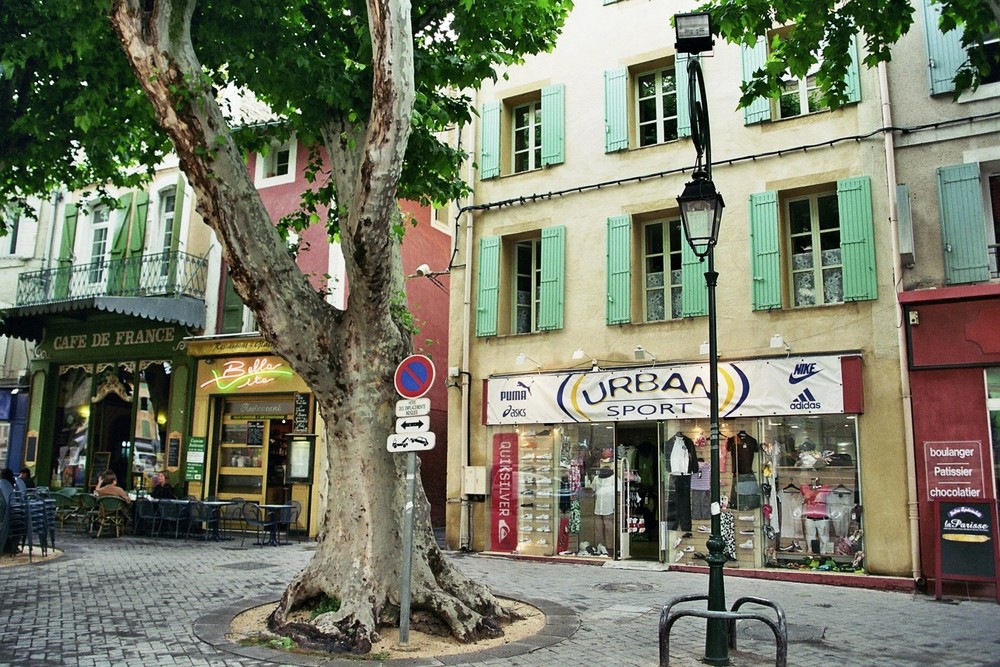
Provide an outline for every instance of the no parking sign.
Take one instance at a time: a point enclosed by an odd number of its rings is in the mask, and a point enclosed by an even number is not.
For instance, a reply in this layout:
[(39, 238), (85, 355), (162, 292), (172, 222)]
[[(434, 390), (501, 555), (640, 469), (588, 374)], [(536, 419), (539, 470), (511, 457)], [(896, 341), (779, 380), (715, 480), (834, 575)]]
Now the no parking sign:
[(429, 358), (423, 355), (409, 355), (398, 366), (395, 373), (394, 382), (396, 391), (404, 398), (409, 399), (419, 398), (429, 391), (435, 379), (435, 367)]

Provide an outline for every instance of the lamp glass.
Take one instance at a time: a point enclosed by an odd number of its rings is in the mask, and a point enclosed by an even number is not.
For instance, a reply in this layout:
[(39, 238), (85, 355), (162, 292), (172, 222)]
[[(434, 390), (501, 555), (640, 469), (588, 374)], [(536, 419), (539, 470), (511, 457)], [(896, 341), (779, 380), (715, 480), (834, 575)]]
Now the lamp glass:
[(686, 184), (683, 194), (677, 198), (685, 234), (695, 253), (700, 257), (706, 256), (708, 251), (717, 241), (724, 203), (722, 198), (715, 189), (714, 183), (702, 172), (694, 174), (694, 180)]
[(704, 13), (696, 13), (692, 14), (680, 14), (676, 16), (676, 31), (677, 37), (685, 39), (710, 37), (711, 32), (709, 15)]

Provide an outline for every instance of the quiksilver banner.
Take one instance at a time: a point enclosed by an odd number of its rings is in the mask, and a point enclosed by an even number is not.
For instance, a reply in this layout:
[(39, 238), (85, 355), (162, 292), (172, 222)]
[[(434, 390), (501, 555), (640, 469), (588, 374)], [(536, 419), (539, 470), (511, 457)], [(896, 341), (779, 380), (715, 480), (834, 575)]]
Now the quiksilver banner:
[[(487, 425), (515, 424), (660, 420), (706, 418), (710, 415), (708, 363), (672, 366), (664, 365), (623, 369), (494, 377), (487, 382)], [(804, 414), (841, 414), (844, 409), (843, 373), (840, 355), (725, 362), (718, 365), (720, 417), (725, 418)]]

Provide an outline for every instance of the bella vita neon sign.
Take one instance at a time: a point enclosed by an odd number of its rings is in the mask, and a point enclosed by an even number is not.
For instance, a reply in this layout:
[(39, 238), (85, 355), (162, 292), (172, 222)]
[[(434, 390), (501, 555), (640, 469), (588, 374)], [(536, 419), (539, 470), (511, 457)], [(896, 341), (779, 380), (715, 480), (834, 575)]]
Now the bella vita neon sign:
[(213, 386), (218, 391), (227, 392), (270, 384), (280, 378), (293, 376), (291, 369), (283, 368), (283, 363), (270, 361), (264, 358), (257, 358), (250, 362), (239, 360), (232, 360), (224, 362), (221, 372), (213, 369), (212, 378), (202, 383), (199, 388), (205, 389)]

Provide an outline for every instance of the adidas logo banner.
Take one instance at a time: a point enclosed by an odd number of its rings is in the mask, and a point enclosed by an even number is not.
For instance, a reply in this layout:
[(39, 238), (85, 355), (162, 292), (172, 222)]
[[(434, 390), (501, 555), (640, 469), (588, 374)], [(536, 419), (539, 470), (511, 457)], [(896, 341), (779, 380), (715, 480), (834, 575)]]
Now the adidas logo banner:
[[(640, 367), (602, 371), (557, 372), (528, 375), (491, 377), (487, 382), (486, 415), (488, 425), (547, 424), (598, 421), (630, 421), (707, 418), (710, 413), (708, 363)], [(721, 418), (798, 414), (839, 414), (844, 412), (844, 375), (840, 356), (816, 356), (724, 362), (719, 364), (719, 405)]]

